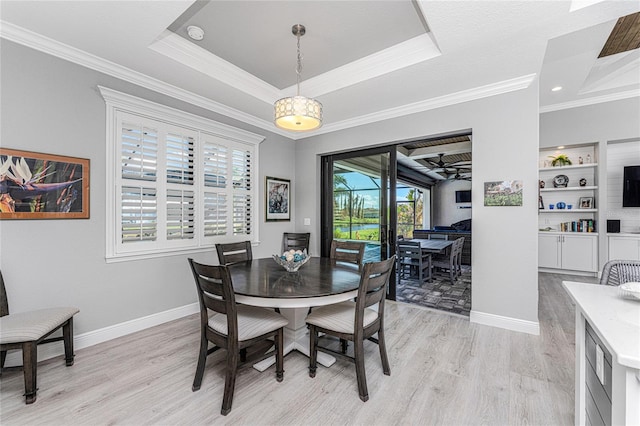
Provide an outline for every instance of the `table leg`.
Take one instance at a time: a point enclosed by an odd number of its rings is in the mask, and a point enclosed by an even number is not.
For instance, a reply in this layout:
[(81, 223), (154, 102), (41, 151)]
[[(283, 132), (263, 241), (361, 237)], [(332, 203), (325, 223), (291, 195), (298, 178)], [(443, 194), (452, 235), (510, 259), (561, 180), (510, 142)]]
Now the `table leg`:
[[(289, 324), (285, 326), (284, 335), (284, 346), (283, 351), (284, 355), (296, 350), (309, 357), (309, 337), (305, 320), (308, 313), (308, 308), (281, 308), (280, 310), (282, 315), (289, 320)], [(326, 367), (329, 367), (335, 363), (336, 359), (332, 356), (322, 352), (318, 352), (317, 362)], [(253, 365), (255, 369), (262, 372), (275, 363), (275, 356), (271, 356)]]

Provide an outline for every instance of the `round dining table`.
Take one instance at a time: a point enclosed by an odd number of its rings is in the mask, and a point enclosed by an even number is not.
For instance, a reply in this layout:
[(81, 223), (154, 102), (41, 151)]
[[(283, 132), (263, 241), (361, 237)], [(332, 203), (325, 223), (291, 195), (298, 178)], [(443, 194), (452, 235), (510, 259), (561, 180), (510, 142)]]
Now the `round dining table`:
[[(285, 355), (294, 350), (309, 356), (309, 342), (305, 320), (310, 308), (345, 301), (356, 297), (360, 280), (360, 272), (357, 265), (320, 257), (311, 257), (297, 272), (288, 272), (272, 258), (255, 259), (228, 265), (237, 303), (262, 307), (279, 308), (281, 314), (287, 318), (290, 323), (285, 327), (283, 351)], [(325, 353), (319, 352), (317, 361), (328, 368), (335, 362), (335, 358)], [(271, 357), (254, 365), (257, 370), (263, 371), (275, 362), (275, 358)]]

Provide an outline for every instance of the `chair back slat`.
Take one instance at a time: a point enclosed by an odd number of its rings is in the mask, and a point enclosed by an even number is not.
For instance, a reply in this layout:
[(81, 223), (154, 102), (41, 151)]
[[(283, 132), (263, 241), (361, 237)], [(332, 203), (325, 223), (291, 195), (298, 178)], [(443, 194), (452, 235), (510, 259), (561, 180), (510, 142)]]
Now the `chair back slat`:
[(283, 235), (282, 252), (290, 250), (299, 250), (303, 251), (306, 250), (309, 252), (310, 233), (284, 233)]
[(4, 282), (3, 277), (1, 271), (0, 272), (0, 318), (9, 314), (8, 301)]
[(361, 268), (364, 257), (365, 244), (363, 243), (348, 241), (343, 241), (333, 240), (331, 246), (330, 258), (335, 260), (357, 264)]
[(618, 286), (621, 284), (629, 282), (640, 282), (640, 261), (630, 260), (610, 260), (604, 266), (600, 282), (600, 284), (605, 285)]
[(223, 265), (217, 266), (201, 264), (189, 258), (189, 263), (191, 267), (196, 284), (201, 313), (201, 321), (203, 328), (207, 325), (209, 318), (209, 310), (222, 314), (227, 315), (228, 333), (229, 339), (238, 335), (237, 324), (237, 313), (234, 293), (230, 274), (227, 267)]
[(379, 262), (373, 262), (364, 264), (361, 276), (356, 303), (356, 316), (363, 314), (364, 309), (377, 303), (379, 304), (378, 313), (382, 316), (384, 308), (384, 301), (386, 297), (388, 283), (396, 259), (395, 255), (390, 258)]
[(421, 247), (420, 246), (420, 242), (406, 241), (398, 241), (397, 256), (399, 257), (411, 259), (419, 259), (423, 256)]
[(252, 250), (250, 241), (243, 241), (243, 242), (220, 244), (216, 244), (216, 249), (220, 266), (221, 265), (227, 265), (244, 261), (252, 260)]

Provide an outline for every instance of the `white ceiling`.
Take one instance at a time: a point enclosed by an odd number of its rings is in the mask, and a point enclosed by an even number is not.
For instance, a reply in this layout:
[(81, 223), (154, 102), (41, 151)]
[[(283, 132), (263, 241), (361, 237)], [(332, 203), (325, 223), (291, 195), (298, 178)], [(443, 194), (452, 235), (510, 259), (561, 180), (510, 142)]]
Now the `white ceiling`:
[[(54, 1), (0, 1), (1, 37), (47, 52), (273, 132), (296, 139), (522, 88), (539, 78), (541, 112), (640, 95), (639, 49), (598, 60), (598, 55), (617, 19), (640, 10), (640, 1), (418, 1), (403, 0), (315, 1), (295, 0), (265, 1)], [(301, 40), (303, 63), (301, 93), (324, 103), (324, 127), (310, 133), (298, 134), (281, 130), (272, 125), (274, 100), (295, 93), (296, 40), (290, 28), (299, 23), (306, 25), (307, 33)], [(205, 30), (205, 40), (196, 43), (185, 36), (186, 25), (197, 25)], [(552, 86), (563, 85), (563, 91), (551, 92)]]

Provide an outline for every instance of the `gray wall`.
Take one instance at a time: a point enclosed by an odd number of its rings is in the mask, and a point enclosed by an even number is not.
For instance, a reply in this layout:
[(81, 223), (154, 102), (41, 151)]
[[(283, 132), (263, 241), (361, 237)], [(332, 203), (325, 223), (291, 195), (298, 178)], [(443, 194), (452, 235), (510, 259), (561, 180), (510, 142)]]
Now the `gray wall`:
[[(537, 209), (538, 107), (538, 87), (536, 81), (527, 89), (479, 100), (304, 139), (297, 142), (296, 157), (297, 169), (296, 180), (297, 186), (315, 190), (296, 193), (297, 230), (310, 229), (315, 237), (320, 235), (320, 155), (443, 133), (469, 129), (473, 132), (473, 160), (474, 166), (472, 187), (473, 251), (473, 279), (472, 308), (475, 313), (488, 314), (485, 318), (497, 317), (538, 323), (537, 256)], [(483, 181), (522, 179), (524, 183), (524, 205), (520, 207), (483, 207)], [(312, 243), (312, 251), (319, 252), (320, 242), (316, 237)], [(303, 217), (311, 218), (311, 227), (304, 227), (301, 221)]]
[[(264, 177), (268, 175), (292, 179), (295, 191), (295, 145), (291, 140), (261, 130), (54, 57), (2, 40), (0, 45), (2, 69), (1, 79), (2, 95), (1, 99), (2, 125), (0, 136), (2, 147), (86, 158), (90, 159), (90, 220), (16, 220), (0, 222), (0, 266), (5, 279), (11, 310), (15, 312), (59, 305), (74, 305), (81, 309), (75, 320), (76, 333), (80, 334), (197, 302), (195, 288), (185, 255), (138, 261), (105, 264), (105, 103), (95, 87), (101, 85), (177, 108), (267, 136), (259, 148), (259, 245), (253, 248), (255, 257), (265, 257), (280, 251), (282, 231), (293, 231), (295, 222), (264, 223)], [(217, 263), (215, 249), (193, 256), (203, 262)]]
[(462, 190), (470, 190), (472, 186), (471, 181), (455, 180), (439, 182), (432, 190), (433, 202), (433, 226), (447, 226), (465, 219), (470, 219), (472, 216), (472, 210), (467, 208), (459, 208), (463, 206), (466, 207), (471, 206), (471, 203), (455, 203), (455, 191)]

